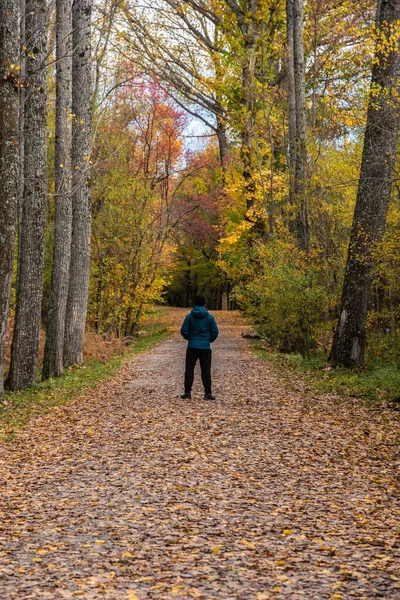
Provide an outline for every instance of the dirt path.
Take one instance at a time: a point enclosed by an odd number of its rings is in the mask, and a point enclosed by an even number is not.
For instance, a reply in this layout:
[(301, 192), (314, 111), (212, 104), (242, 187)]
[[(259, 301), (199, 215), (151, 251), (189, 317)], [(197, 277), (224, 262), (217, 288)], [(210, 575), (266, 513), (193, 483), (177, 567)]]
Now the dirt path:
[[(180, 400), (185, 343), (176, 336), (133, 360), (114, 382), (101, 385), (96, 392), (40, 419), (16, 441), (0, 447), (0, 598), (24, 600), (40, 598), (61, 599), (79, 597), (89, 599), (201, 598), (206, 600), (374, 598), (400, 599), (400, 504), (395, 472), (399, 465), (399, 419), (393, 411), (365, 409), (358, 404), (285, 392), (269, 364), (256, 359), (240, 336), (243, 326), (238, 317), (225, 313), (215, 313), (223, 333), (214, 346), (214, 390), (219, 399), (215, 402), (203, 402), (198, 372), (192, 402)], [(175, 310), (173, 319), (180, 321), (184, 313)]]

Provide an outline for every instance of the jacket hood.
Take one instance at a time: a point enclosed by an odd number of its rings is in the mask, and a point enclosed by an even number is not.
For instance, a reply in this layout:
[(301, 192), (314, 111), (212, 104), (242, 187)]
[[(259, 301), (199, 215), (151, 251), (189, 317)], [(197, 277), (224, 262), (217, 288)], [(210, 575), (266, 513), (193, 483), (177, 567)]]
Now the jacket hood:
[(206, 317), (209, 314), (207, 310), (204, 306), (196, 306), (192, 309), (191, 314), (193, 317), (201, 319)]

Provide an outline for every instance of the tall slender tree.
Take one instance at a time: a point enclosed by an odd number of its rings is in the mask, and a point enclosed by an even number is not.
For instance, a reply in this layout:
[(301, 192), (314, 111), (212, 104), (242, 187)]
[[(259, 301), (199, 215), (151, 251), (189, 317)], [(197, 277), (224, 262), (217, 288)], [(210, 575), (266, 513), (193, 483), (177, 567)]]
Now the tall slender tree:
[(372, 75), (371, 87), (360, 176), (354, 216), (349, 247), (339, 321), (335, 335), (330, 359), (333, 363), (350, 367), (361, 366), (364, 361), (367, 313), (374, 268), (373, 249), (382, 238), (385, 226), (392, 184), (394, 163), (398, 141), (399, 125), (400, 60), (398, 26), (400, 18), (400, 0), (379, 0), (377, 11), (377, 45)]
[(18, 91), (22, 83), (16, 69), (18, 63), (19, 47), (19, 0), (0, 0), (0, 55), (2, 59), (0, 63), (0, 179), (2, 183), (0, 190), (0, 397), (4, 392), (4, 382), (3, 369), (5, 337), (7, 325), (14, 253), (17, 207), (19, 164), (18, 127), (19, 106)]
[(289, 163), (290, 179), (289, 198), (294, 211), (294, 217), (292, 221), (291, 228), (299, 247), (303, 250), (307, 251), (309, 247), (309, 228), (306, 193), (306, 169), (307, 165), (305, 77), (303, 34), (304, 22), (304, 0), (287, 0), (286, 4), (287, 20), (288, 72), (289, 141)]
[(72, 206), (73, 210), (70, 273), (66, 320), (64, 355), (64, 365), (82, 364), (84, 336), (87, 309), (90, 266), (91, 207), (90, 200), (90, 167), (92, 100), (91, 51), (91, 24), (92, 0), (74, 0), (72, 8), (73, 24), (72, 104), (73, 121), (72, 126)]
[(72, 223), (71, 174), (71, 118), (72, 48), (72, 0), (56, 0), (56, 107), (55, 156), (55, 215), (53, 260), (49, 310), (43, 370), (43, 378), (62, 375), (64, 370), (64, 363), (63, 359), (64, 349), (65, 323), (68, 293), (71, 245)]
[(26, 67), (26, 79), (29, 84), (28, 92), (25, 99), (24, 124), (24, 191), (20, 217), (18, 271), (16, 314), (11, 356), (11, 362), (8, 383), (11, 389), (24, 389), (35, 383), (41, 321), (42, 290), (44, 263), (44, 237), (47, 191), (47, 52), (48, 14), (47, 3), (39, 0), (27, 0), (26, 5), (25, 27)]

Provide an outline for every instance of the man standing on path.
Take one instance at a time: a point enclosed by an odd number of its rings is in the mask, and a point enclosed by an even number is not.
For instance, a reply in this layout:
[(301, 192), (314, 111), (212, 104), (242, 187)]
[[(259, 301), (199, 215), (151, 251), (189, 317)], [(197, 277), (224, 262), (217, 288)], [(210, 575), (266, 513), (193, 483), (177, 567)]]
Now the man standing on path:
[(218, 336), (219, 332), (215, 319), (208, 311), (206, 307), (206, 302), (203, 296), (199, 295), (195, 298), (193, 310), (186, 316), (181, 328), (180, 334), (188, 341), (188, 345), (186, 353), (186, 365), (184, 383), (184, 393), (181, 398), (191, 399), (191, 392), (194, 376), (194, 370), (197, 360), (200, 359), (201, 375), (205, 393), (204, 400), (214, 400), (211, 389), (211, 361), (212, 353), (210, 345)]

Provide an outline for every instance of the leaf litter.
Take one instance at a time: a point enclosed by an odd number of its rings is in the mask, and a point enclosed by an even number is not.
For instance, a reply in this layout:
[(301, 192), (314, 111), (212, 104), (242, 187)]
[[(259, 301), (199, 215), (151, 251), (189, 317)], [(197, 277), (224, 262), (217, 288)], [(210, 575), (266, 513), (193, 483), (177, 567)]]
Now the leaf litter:
[[(4, 600), (91, 598), (141, 600), (149, 598), (252, 599), (400, 599), (399, 415), (386, 407), (367, 407), (359, 401), (287, 390), (274, 366), (256, 357), (241, 334), (245, 325), (238, 313), (216, 313), (222, 334), (213, 347), (215, 402), (204, 402), (198, 370), (191, 402), (181, 399), (185, 345), (178, 334), (127, 364), (115, 379), (36, 420), (15, 441), (0, 446), (0, 597)], [(171, 321), (177, 328), (186, 311), (170, 310)]]

